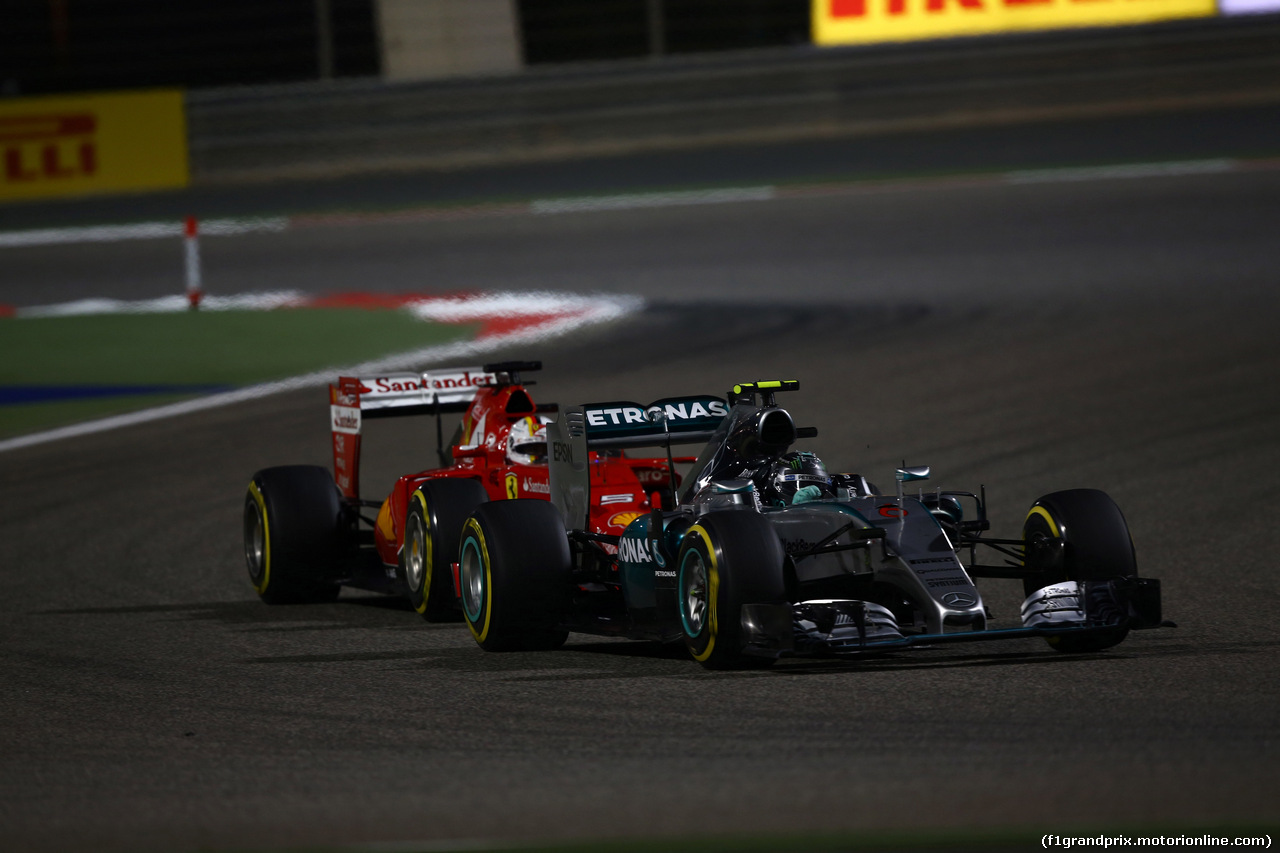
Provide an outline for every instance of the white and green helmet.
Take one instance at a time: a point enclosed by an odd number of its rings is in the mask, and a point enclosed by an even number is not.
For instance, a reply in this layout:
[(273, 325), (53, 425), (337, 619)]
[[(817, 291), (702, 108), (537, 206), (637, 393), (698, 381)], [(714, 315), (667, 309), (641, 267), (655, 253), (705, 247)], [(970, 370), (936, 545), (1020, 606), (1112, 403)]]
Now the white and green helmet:
[[(792, 451), (782, 455), (773, 466), (770, 484), (774, 496), (784, 505), (793, 503), (798, 492), (809, 487), (815, 487), (822, 496), (831, 496), (830, 477), (824, 463), (816, 454), (806, 451)], [(812, 489), (808, 494), (812, 497)]]

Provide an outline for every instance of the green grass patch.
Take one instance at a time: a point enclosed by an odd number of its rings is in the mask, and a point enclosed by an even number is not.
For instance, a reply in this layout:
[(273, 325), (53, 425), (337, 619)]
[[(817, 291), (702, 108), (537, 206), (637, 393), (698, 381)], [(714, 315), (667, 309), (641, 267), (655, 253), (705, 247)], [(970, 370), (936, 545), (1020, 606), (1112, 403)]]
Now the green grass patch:
[(82, 316), (62, 318), (17, 318), (0, 321), (0, 384), (149, 383), (245, 385), (355, 363), (473, 336), (475, 327), (448, 326), (420, 321), (406, 312), (351, 309), (283, 309), (271, 311), (187, 312), (168, 314)]
[[(475, 326), (444, 325), (421, 321), (406, 312), (351, 309), (284, 309), (271, 311), (186, 312), (171, 314), (120, 315), (0, 319), (0, 386), (209, 384), (243, 386), (357, 363), (473, 337)], [(169, 403), (183, 397), (165, 394), (2, 405), (0, 409), (0, 437), (8, 437), (90, 419)]]

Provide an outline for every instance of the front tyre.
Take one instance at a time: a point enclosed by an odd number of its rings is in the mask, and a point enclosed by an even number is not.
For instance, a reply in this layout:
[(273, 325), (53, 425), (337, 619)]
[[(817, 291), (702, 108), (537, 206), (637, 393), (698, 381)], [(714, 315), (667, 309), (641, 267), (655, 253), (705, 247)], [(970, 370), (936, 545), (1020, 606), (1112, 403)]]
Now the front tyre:
[(769, 522), (751, 511), (730, 510), (708, 513), (690, 528), (684, 537), (677, 559), (677, 586), (680, 617), (686, 645), (694, 659), (709, 669), (726, 669), (754, 665), (768, 665), (773, 659), (744, 656), (746, 643), (741, 624), (741, 606), (748, 604), (782, 604), (787, 602), (783, 569), (785, 555), (778, 538)]
[(466, 479), (439, 479), (425, 482), (414, 491), (409, 501), (400, 566), (412, 607), (428, 621), (451, 621), (456, 619), (455, 599), (450, 565), (458, 551), (462, 527), (469, 515), (488, 499), (485, 489), (478, 481)]
[[(1024, 593), (1029, 596), (1044, 587), (1066, 581), (1103, 581), (1136, 577), (1136, 560), (1131, 537), (1124, 517), (1117, 505), (1105, 492), (1092, 489), (1077, 489), (1056, 492), (1042, 497), (1033, 504), (1024, 523), (1023, 534), (1030, 567), (1040, 554), (1053, 554), (1052, 558), (1045, 561), (1045, 572), (1024, 580)], [(1069, 634), (1049, 636), (1046, 640), (1059, 652), (1089, 652), (1102, 650), (1120, 643), (1128, 634), (1127, 612), (1103, 598), (1090, 601), (1090, 615), (1116, 625), (1106, 631), (1080, 636)], [(1048, 546), (1061, 539), (1061, 553), (1055, 553)]]
[(256, 472), (247, 489), (243, 514), (244, 549), (249, 578), (260, 598), (269, 605), (331, 601), (341, 592), (338, 582), (350, 542), (346, 509), (336, 485), (326, 469), (318, 466), (278, 466)]
[(463, 525), (458, 553), (463, 615), (475, 641), (487, 651), (546, 650), (560, 647), (569, 633), (561, 627), (569, 606), (571, 559), (568, 541), (559, 512), (546, 500), (515, 499), (484, 503), (476, 509)]

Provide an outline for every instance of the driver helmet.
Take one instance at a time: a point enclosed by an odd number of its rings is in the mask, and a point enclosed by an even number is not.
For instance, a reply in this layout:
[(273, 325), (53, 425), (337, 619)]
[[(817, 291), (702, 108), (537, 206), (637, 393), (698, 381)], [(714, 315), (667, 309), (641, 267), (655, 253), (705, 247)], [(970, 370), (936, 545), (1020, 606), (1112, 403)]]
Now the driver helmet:
[(521, 418), (511, 425), (507, 438), (506, 458), (508, 462), (523, 464), (545, 464), (547, 457), (547, 438), (545, 428), (550, 419), (530, 416)]
[(802, 502), (835, 495), (830, 484), (830, 477), (823, 462), (816, 454), (806, 451), (794, 451), (783, 454), (774, 465), (770, 484), (771, 490), (783, 506), (797, 502), (798, 493)]

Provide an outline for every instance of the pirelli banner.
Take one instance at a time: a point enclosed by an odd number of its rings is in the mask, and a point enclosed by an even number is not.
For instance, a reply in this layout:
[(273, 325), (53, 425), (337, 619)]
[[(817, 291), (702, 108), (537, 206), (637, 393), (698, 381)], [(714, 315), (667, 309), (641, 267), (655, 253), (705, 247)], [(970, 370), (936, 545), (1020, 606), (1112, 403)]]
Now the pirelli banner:
[(38, 98), (0, 98), (0, 201), (177, 188), (188, 184), (188, 155), (182, 90), (152, 90)]
[(899, 41), (1011, 31), (1130, 24), (1167, 19), (1209, 16), (1216, 14), (1216, 0), (812, 0), (814, 42), (822, 46), (888, 41)]

